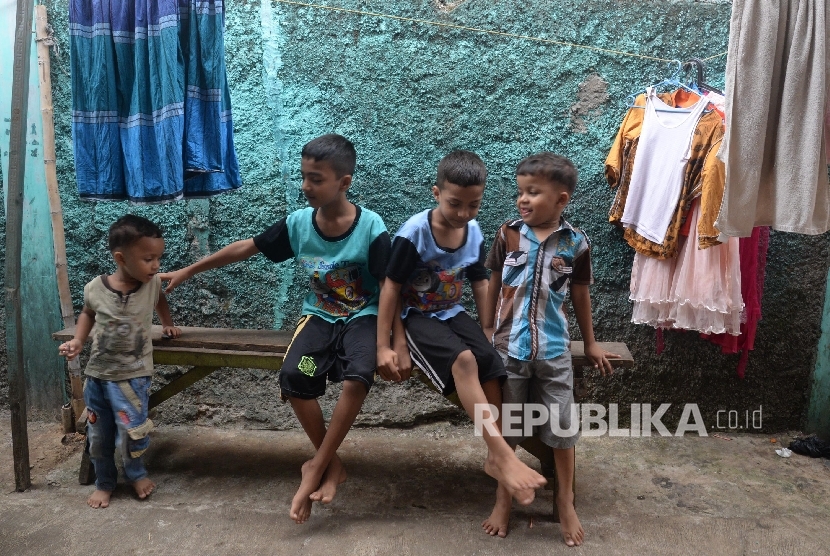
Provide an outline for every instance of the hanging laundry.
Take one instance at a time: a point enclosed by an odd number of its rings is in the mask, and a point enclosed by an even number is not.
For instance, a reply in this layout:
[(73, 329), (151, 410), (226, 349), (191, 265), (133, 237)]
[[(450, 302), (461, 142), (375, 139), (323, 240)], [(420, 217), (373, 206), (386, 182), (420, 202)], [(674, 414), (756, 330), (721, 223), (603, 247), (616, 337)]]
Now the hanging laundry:
[(830, 162), (830, 93), (828, 93), (827, 98), (827, 106), (825, 111), (824, 130), (824, 138), (825, 142), (826, 154), (828, 162)]
[(720, 232), (715, 226), (715, 221), (719, 211), (723, 196), (725, 180), (725, 167), (723, 162), (716, 157), (722, 138), (713, 141), (704, 160), (701, 174), (700, 201), (700, 214), (697, 222), (698, 240), (698, 246), (702, 249), (720, 244)]
[(741, 318), (742, 322), (740, 336), (721, 334), (701, 335), (706, 339), (722, 347), (722, 353), (742, 353), (737, 368), (738, 378), (744, 378), (748, 360), (749, 352), (754, 349), (754, 344), (758, 323), (762, 317), (761, 305), (763, 294), (767, 254), (769, 243), (770, 227), (756, 227), (749, 238), (740, 238), (740, 244), (741, 292), (744, 303), (744, 313)]
[(188, 197), (204, 197), (241, 187), (241, 180), (233, 140), (230, 98), (225, 69), (223, 39), (224, 13), (222, 0), (138, 0), (133, 2), (70, 0), (70, 27), (73, 118), (73, 141), (79, 196), (88, 200), (128, 200), (139, 203), (163, 202)]
[[(723, 174), (716, 166), (720, 163), (714, 155), (723, 134), (721, 117), (713, 110), (707, 110), (698, 120), (691, 144), (691, 157), (686, 165), (678, 201), (676, 207), (667, 209), (673, 214), (665, 236), (661, 242), (655, 242), (643, 237), (630, 227), (625, 229), (624, 238), (637, 252), (647, 256), (662, 259), (674, 257), (678, 254), (680, 230), (687, 217), (693, 200), (705, 190), (722, 191)], [(605, 176), (610, 186), (617, 189), (609, 214), (609, 222), (620, 225), (627, 201), (635, 159), (638, 150), (645, 112), (643, 108), (630, 108), (626, 114), (605, 162)], [(711, 195), (702, 208), (702, 222), (711, 223), (720, 207), (720, 198)], [(702, 248), (718, 244), (716, 230), (701, 230), (699, 238)], [(678, 91), (670, 93), (663, 93), (656, 95), (668, 106), (677, 106)], [(645, 106), (645, 95), (639, 95), (633, 105), (641, 107)]]
[(830, 229), (830, 186), (827, 174), (827, 157), (823, 126), (827, 95), (830, 90), (830, 44), (828, 38), (830, 7), (826, 0), (733, 0), (726, 73), (726, 110), (728, 129), (719, 155), (726, 164), (726, 189), (716, 226), (726, 235), (743, 237), (750, 236), (755, 226), (771, 226), (777, 230), (810, 234), (820, 234)]
[(672, 219), (672, 212), (664, 209), (667, 207), (675, 207), (678, 203), (688, 160), (691, 158), (691, 144), (698, 120), (708, 102), (702, 96), (690, 109), (673, 109), (658, 99), (654, 88), (647, 88), (645, 114), (627, 198), (621, 221), (624, 226), (632, 229), (645, 238), (658, 244), (663, 242)]
[(724, 126), (726, 125), (725, 114), (726, 109), (725, 106), (726, 99), (723, 95), (710, 91), (706, 91), (705, 94), (707, 99), (712, 105), (717, 112), (721, 117)]
[(725, 333), (733, 335), (740, 334), (743, 305), (741, 294), (741, 274), (738, 238), (730, 238), (728, 242), (706, 249), (698, 249), (697, 226), (700, 204), (695, 202), (690, 216), (693, 220), (689, 237), (684, 241), (676, 258), (662, 260), (645, 256), (639, 253), (635, 254), (630, 287), (630, 299), (633, 303), (632, 322), (662, 328), (693, 330), (705, 333)]

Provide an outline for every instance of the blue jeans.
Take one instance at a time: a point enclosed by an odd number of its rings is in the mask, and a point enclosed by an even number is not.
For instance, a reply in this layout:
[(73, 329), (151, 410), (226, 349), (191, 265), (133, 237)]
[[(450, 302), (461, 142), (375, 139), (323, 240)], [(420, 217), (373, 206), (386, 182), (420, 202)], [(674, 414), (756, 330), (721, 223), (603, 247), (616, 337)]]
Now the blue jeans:
[(115, 459), (116, 447), (123, 462), (124, 471), (127, 481), (132, 483), (148, 476), (140, 457), (149, 445), (149, 432), (154, 427), (148, 416), (149, 391), (152, 377), (142, 377), (121, 381), (109, 381), (87, 376), (84, 385), (84, 398), (88, 411), (88, 422), (87, 429), (90, 457), (96, 473), (96, 489), (106, 491), (114, 491), (117, 480), (117, 470)]

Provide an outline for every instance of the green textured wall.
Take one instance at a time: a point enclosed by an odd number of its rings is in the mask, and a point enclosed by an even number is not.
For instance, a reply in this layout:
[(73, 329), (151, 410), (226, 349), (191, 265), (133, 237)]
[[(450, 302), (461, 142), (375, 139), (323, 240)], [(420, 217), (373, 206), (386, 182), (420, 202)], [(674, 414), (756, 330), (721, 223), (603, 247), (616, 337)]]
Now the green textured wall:
[[(358, 146), (358, 164), (351, 199), (381, 213), (392, 232), (411, 214), (431, 205), (429, 190), (439, 158), (454, 147), (478, 151), (492, 173), (479, 219), (487, 237), (514, 212), (512, 172), (518, 160), (536, 150), (552, 150), (572, 158), (580, 170), (579, 188), (566, 216), (593, 237), (596, 284), (592, 289), (598, 338), (628, 342), (639, 364), (609, 379), (588, 378), (588, 399), (599, 402), (698, 402), (707, 421), (720, 409), (756, 409), (763, 404), (764, 429), (798, 428), (804, 420), (820, 325), (828, 255), (825, 239), (773, 233), (762, 324), (745, 381), (736, 378), (737, 356), (724, 356), (691, 333), (667, 333), (665, 353), (656, 356), (653, 329), (631, 325), (627, 290), (633, 253), (605, 220), (613, 195), (602, 177), (603, 162), (625, 110), (624, 97), (665, 75), (663, 62), (415, 23), (283, 4), (232, 1), (227, 4), (227, 62), (232, 94), (237, 148), (245, 184), (240, 192), (206, 201), (175, 203), (159, 207), (80, 203), (77, 198), (72, 168), (66, 0), (53, 0), (49, 14), (64, 50), (62, 59), (53, 66), (59, 176), (66, 220), (72, 290), (79, 306), (84, 282), (112, 268), (104, 246), (106, 228), (117, 216), (130, 210), (157, 220), (167, 231), (166, 269), (180, 267), (235, 240), (250, 237), (300, 205), (299, 152), (305, 141), (332, 130), (348, 137)], [(465, 2), (338, 0), (337, 6), (586, 44), (666, 58), (706, 57), (726, 51), (730, 6), (729, 2), (571, 0), (514, 2), (469, 0)], [(250, 327), (290, 326), (297, 317), (304, 286), (287, 263), (276, 267), (260, 257), (226, 269), (206, 273), (176, 291), (171, 301), (177, 323), (194, 325)], [(202, 406), (223, 403), (223, 391), (254, 396), (273, 387), (269, 376), (222, 373), (182, 403), (203, 404), (181, 415), (204, 414)], [(722, 84), (724, 57), (710, 62), (710, 82)], [(393, 390), (382, 386), (370, 398), (383, 405)], [(258, 401), (267, 414), (278, 402)], [(253, 380), (251, 388), (238, 387), (239, 380)]]
[[(818, 435), (825, 440), (830, 441), (830, 287), (825, 292), (824, 306), (822, 324), (822, 331), (817, 350), (817, 357), (811, 390), (806, 429), (810, 432)], [(830, 273), (828, 273), (828, 283), (830, 283)]]
[[(41, 111), (37, 47), (33, 34), (29, 63), (29, 78), (26, 120), (24, 124), (26, 139), (26, 145), (23, 155), (25, 166), (22, 202), (22, 237), (20, 286), (19, 290), (22, 318), (23, 360), (23, 374), (25, 378), (27, 406), (29, 413), (52, 416), (59, 416), (59, 408), (66, 399), (63, 377), (64, 361), (55, 351), (42, 349), (44, 345), (51, 345), (51, 333), (62, 326), (54, 256), (52, 226), (47, 190), (43, 143), (44, 139), (43, 121)], [(0, 74), (0, 116), (0, 163), (2, 176), (8, 176), (11, 117), (12, 84), (14, 60), (14, 39), (16, 19), (16, 3), (5, 0), (0, 3)], [(1, 340), (5, 348), (5, 325)], [(4, 358), (0, 363), (6, 369), (5, 349)], [(9, 184), (3, 183), (4, 193)]]

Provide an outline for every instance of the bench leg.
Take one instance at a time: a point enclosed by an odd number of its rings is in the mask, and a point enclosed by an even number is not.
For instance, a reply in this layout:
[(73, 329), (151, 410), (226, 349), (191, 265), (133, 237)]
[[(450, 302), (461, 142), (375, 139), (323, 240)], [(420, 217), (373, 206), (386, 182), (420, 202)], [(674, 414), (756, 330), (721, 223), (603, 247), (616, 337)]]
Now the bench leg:
[(214, 366), (195, 366), (183, 375), (172, 381), (150, 395), (149, 402), (149, 408), (153, 408), (161, 403), (210, 374), (219, 368)]
[(94, 467), (91, 462), (89, 451), (89, 442), (87, 438), (85, 441), (84, 449), (79, 470), (79, 475), (78, 480), (80, 485), (88, 485), (94, 483), (96, 477)]

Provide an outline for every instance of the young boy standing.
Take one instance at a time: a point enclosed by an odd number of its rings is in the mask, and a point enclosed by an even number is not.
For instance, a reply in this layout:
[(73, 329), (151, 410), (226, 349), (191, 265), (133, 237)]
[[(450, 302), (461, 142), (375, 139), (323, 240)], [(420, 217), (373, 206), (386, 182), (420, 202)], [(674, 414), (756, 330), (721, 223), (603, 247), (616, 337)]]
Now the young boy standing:
[[(456, 391), (465, 411), (474, 419), (476, 404), (500, 406), (505, 370), (501, 359), (482, 331), (460, 304), (464, 278), (470, 280), (477, 309), (484, 308), (488, 278), (484, 263), (486, 253), (480, 228), (474, 219), (479, 211), (487, 175), (486, 167), (480, 158), (470, 151), (454, 151), (443, 158), (438, 165), (436, 185), (431, 188), (438, 207), (419, 213), (410, 218), (396, 234), (381, 295), (378, 319), (378, 369), (383, 379), (399, 381), (408, 377), (413, 359), (444, 395)], [(497, 430), (495, 435), (485, 427), (483, 435), (489, 450), (485, 471), (505, 485), (508, 493), (525, 505), (533, 501), (536, 489), (545, 483), (544, 477), (521, 462)], [(394, 335), (392, 330), (401, 317), (406, 335), (397, 326)], [(485, 411), (482, 416), (487, 420), (490, 411)]]
[[(538, 401), (551, 410), (549, 418), (555, 418), (558, 406), (559, 430), (569, 432), (571, 428), (571, 407), (573, 403), (573, 377), (567, 320), (562, 310), (563, 301), (570, 290), (575, 315), (584, 341), (585, 356), (604, 374), (613, 370), (606, 357), (611, 357), (595, 342), (588, 287), (593, 281), (590, 257), (590, 246), (587, 236), (564, 220), (562, 215), (572, 196), (577, 180), (577, 171), (569, 159), (545, 151), (522, 160), (516, 169), (518, 188), (517, 205), (521, 218), (504, 223), (498, 231), (485, 265), (492, 270), (482, 326), (492, 335), (493, 343), (505, 361), (508, 376), (503, 391), (504, 404)], [(554, 434), (549, 420), (538, 431), (542, 441), (553, 449), (559, 491), (557, 501), (563, 537), (568, 547), (582, 544), (584, 533), (573, 506), (574, 447), (579, 436), (578, 424), (571, 436)], [(493, 513), (482, 525), (490, 535), (506, 536), (512, 502), (508, 486), (500, 483)], [(508, 436), (508, 441), (515, 447), (522, 437)]]
[(182, 333), (173, 323), (158, 273), (164, 245), (160, 229), (148, 219), (126, 214), (109, 228), (108, 246), (117, 266), (115, 274), (98, 276), (84, 287), (84, 307), (77, 320), (74, 339), (59, 345), (59, 353), (72, 360), (80, 353), (91, 331), (93, 340), (89, 361), (85, 370), (84, 398), (88, 413), (88, 433), (90, 457), (96, 473), (96, 489), (86, 502), (93, 508), (107, 508), (116, 485), (117, 470), (114, 458), (117, 448), (123, 461), (124, 472), (139, 498), (144, 499), (154, 490), (155, 484), (148, 478), (141, 457), (148, 447), (153, 423), (148, 417), (149, 392), (153, 371), (153, 354), (151, 333), (153, 310), (158, 314), (165, 336), (177, 337)]
[[(308, 277), (310, 290), (303, 303), (302, 315), (285, 356), (279, 379), (282, 398), (289, 400), (300, 423), (317, 451), (314, 457), (303, 464), (301, 484), (291, 503), (290, 516), (296, 523), (304, 523), (310, 515), (313, 500), (328, 503), (333, 499), (337, 486), (345, 480), (346, 473), (336, 452), (354, 421), (373, 382), (376, 365), (375, 341), (378, 296), (390, 250), (389, 236), (378, 214), (348, 202), (346, 193), (352, 181), (356, 158), (354, 145), (342, 136), (330, 134), (316, 138), (304, 146), (301, 155), (302, 191), (310, 206), (294, 212), (256, 237), (236, 242), (183, 269), (162, 276), (162, 280), (169, 280), (167, 292), (198, 273), (247, 259), (260, 252), (275, 263), (294, 258)], [(344, 384), (327, 429), (317, 398), (325, 393), (326, 379)]]

